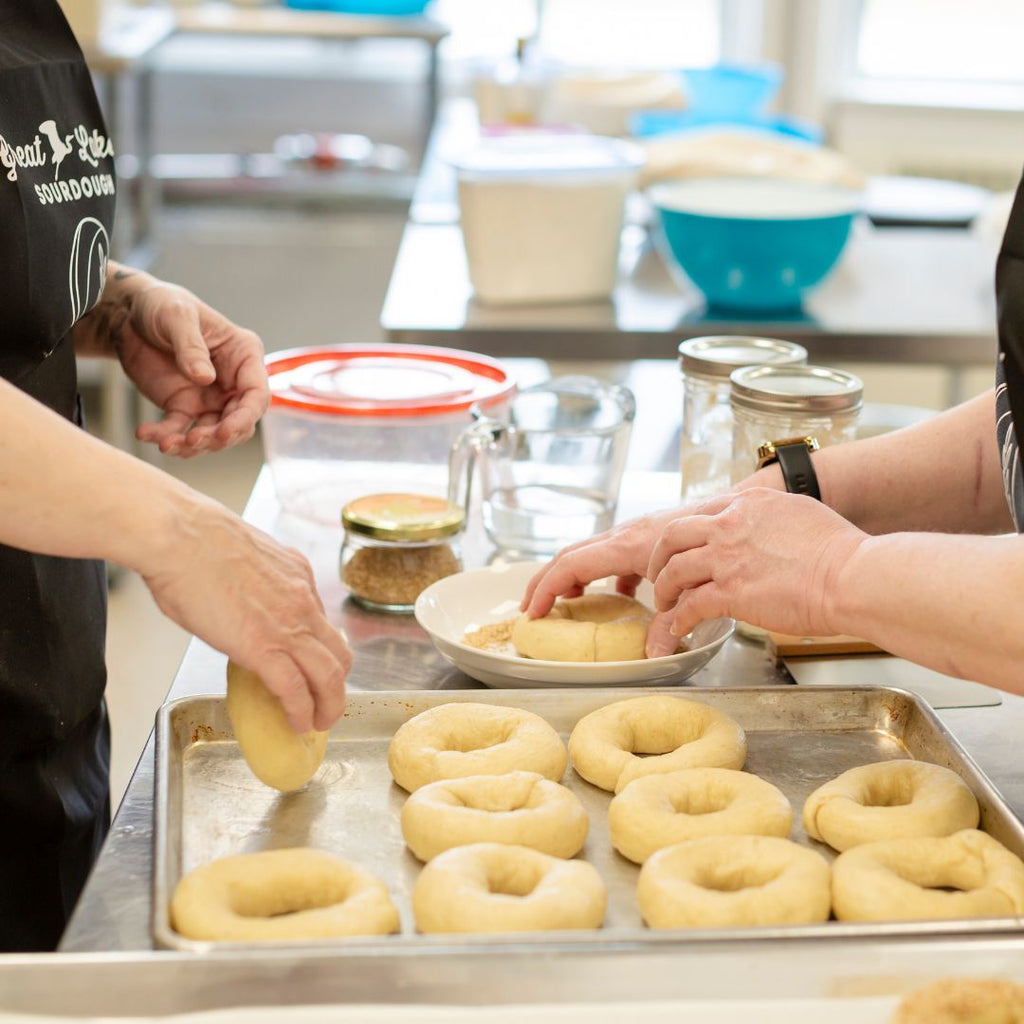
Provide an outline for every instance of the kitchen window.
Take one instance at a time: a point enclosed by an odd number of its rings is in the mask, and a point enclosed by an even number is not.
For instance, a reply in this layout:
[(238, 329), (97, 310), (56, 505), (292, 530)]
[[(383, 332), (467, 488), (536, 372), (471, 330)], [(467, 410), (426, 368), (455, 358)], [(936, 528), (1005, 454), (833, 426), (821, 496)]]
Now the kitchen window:
[(869, 173), (935, 176), (969, 181), (999, 189), (1011, 188), (1018, 178), (1024, 155), (1024, 62), (1020, 57), (1020, 41), (1024, 36), (1024, 5), (1018, 0), (832, 0), (811, 4), (786, 0), (763, 0), (761, 52), (784, 65), (787, 74), (779, 105), (788, 112), (826, 125), (829, 143), (847, 154)]
[(961, 179), (1001, 189), (1014, 185), (1024, 159), (1024, 63), (1019, 54), (1024, 34), (1024, 0), (652, 0), (435, 0), (434, 12), (453, 29), (444, 46), (446, 83), (455, 93), (467, 88), (477, 70), (513, 55), (517, 38), (539, 36), (543, 57), (569, 67), (612, 70), (680, 68), (707, 65), (720, 60), (779, 63), (786, 73), (777, 106), (781, 111), (825, 125), (827, 140), (869, 173), (922, 175)]
[(554, 62), (579, 68), (652, 69), (707, 65), (715, 62), (722, 53), (723, 17), (732, 0), (486, 0), (436, 0), (432, 11), (453, 30), (444, 47), (447, 61), (494, 59), (513, 55), (517, 38), (538, 35), (545, 57)]
[(910, 0), (862, 0), (858, 5), (858, 30), (853, 55), (855, 72), (858, 77), (895, 83), (921, 81), (1024, 85), (1024, 63), (1021, 52), (1021, 42), (1024, 37), (1024, 5), (1018, 0)]

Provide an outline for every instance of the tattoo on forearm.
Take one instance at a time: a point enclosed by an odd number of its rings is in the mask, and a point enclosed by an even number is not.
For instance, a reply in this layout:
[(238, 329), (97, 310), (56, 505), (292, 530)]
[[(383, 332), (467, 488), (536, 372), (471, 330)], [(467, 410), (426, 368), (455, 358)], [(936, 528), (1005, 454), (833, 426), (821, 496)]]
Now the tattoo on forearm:
[(115, 355), (122, 330), (131, 313), (131, 303), (102, 300), (76, 324), (76, 330), (85, 334), (76, 346), (80, 352), (95, 354)]

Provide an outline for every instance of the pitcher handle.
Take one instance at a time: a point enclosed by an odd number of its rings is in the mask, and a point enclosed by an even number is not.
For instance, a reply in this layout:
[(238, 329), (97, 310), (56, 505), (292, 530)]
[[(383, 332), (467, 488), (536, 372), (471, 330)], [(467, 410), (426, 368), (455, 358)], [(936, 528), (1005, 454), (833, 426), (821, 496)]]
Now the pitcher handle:
[(453, 444), (449, 452), (448, 467), (448, 502), (463, 510), (468, 520), (472, 480), (477, 458), (482, 453), (492, 448), (507, 430), (507, 425), (497, 420), (484, 418), (479, 420), (465, 430)]

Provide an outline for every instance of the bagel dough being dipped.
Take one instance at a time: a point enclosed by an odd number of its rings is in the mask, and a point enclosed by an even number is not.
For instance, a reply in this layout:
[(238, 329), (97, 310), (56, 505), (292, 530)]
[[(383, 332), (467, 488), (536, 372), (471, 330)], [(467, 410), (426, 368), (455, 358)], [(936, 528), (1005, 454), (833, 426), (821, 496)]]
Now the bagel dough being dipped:
[(244, 758), (255, 776), (268, 786), (286, 793), (301, 788), (315, 773), (325, 756), (328, 732), (309, 731), (300, 735), (294, 732), (277, 697), (270, 692), (257, 674), (229, 660), (227, 671), (227, 710), (234, 734)]
[(559, 600), (548, 614), (542, 618), (530, 619), (525, 614), (516, 619), (512, 629), (512, 642), (519, 656), (540, 660), (574, 662), (599, 662), (640, 660), (644, 658), (647, 634), (653, 614), (644, 604), (622, 594), (593, 593)]

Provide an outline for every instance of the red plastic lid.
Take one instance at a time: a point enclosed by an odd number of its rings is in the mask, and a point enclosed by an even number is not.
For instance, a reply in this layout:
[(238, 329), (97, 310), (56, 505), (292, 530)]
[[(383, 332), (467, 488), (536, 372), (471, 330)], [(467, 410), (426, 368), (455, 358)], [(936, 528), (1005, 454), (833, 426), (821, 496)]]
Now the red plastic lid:
[(359, 344), (294, 349), (271, 353), (266, 358), (272, 406), (328, 415), (378, 417), (382, 416), (407, 417), (439, 415), (468, 410), (474, 403), (490, 404), (508, 396), (515, 387), (511, 375), (496, 360), (474, 353), (448, 348), (394, 344), (364, 345)]

